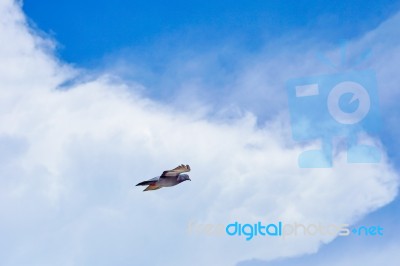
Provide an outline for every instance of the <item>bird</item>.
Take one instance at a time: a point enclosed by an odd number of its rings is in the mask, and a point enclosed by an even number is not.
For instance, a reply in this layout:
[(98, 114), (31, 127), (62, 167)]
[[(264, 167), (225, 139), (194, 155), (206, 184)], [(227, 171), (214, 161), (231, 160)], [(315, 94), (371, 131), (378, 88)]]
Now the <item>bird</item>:
[(190, 166), (182, 164), (171, 170), (165, 170), (161, 175), (153, 178), (146, 181), (142, 181), (135, 186), (148, 186), (142, 191), (148, 191), (155, 190), (159, 189), (163, 187), (169, 187), (174, 186), (187, 180), (191, 181), (191, 180), (187, 174), (182, 174), (191, 170)]

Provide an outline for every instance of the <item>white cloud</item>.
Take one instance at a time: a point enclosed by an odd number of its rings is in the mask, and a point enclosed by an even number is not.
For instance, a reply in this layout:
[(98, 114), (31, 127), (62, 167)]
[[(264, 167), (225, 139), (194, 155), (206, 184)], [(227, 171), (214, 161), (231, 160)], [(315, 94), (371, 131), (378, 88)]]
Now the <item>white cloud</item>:
[[(302, 222), (351, 222), (393, 200), (397, 191), (397, 176), (386, 158), (379, 164), (351, 165), (345, 164), (345, 153), (337, 154), (335, 169), (301, 169), (297, 167), (297, 156), (305, 147), (296, 146), (290, 139), (290, 129), (285, 115), (280, 115), (261, 128), (257, 127), (254, 115), (248, 113), (227, 122), (199, 115), (191, 116), (199, 110), (166, 105), (145, 98), (138, 93), (139, 88), (129, 87), (105, 75), (89, 82), (78, 83), (66, 90), (56, 89), (58, 85), (79, 71), (60, 62), (47, 51), (53, 42), (39, 37), (28, 28), (20, 8), (8, 0), (0, 3), (0, 35), (5, 42), (0, 43), (0, 143), (1, 147), (0, 182), (1, 212), (0, 231), (2, 236), (0, 254), (4, 265), (129, 265), (133, 262), (138, 265), (231, 265), (240, 260), (251, 258), (271, 259), (316, 251), (320, 244), (329, 242), (332, 238), (256, 239), (251, 242), (227, 237), (213, 238), (188, 235), (185, 228), (192, 219), (201, 222), (226, 223), (235, 220), (249, 222), (278, 219)], [(189, 163), (192, 167), (192, 181), (170, 189), (163, 189), (153, 193), (143, 193), (133, 185), (179, 163)]]

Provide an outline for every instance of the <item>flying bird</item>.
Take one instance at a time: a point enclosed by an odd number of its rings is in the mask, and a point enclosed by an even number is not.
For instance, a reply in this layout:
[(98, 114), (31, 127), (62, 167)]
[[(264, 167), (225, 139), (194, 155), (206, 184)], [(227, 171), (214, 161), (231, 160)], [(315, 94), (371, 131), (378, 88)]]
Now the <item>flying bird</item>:
[(135, 186), (147, 186), (143, 191), (155, 190), (159, 189), (163, 187), (169, 187), (174, 186), (178, 184), (187, 180), (191, 181), (191, 180), (187, 174), (182, 174), (191, 170), (189, 165), (185, 165), (181, 164), (181, 165), (171, 170), (165, 170), (161, 175), (148, 180), (139, 183)]

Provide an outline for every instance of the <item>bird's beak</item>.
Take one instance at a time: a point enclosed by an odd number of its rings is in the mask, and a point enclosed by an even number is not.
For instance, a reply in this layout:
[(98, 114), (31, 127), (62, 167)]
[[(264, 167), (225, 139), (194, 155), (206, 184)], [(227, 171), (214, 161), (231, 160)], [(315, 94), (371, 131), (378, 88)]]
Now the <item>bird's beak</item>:
[(190, 180), (192, 179), (188, 178), (189, 181), (192, 181)]

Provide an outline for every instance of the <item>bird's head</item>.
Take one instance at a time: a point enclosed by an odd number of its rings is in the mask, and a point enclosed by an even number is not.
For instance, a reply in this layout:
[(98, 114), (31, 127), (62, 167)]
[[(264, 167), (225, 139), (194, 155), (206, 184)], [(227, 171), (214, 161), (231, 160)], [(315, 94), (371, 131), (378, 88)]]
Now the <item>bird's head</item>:
[(189, 175), (185, 174), (180, 174), (178, 177), (178, 181), (181, 182), (188, 180), (191, 181), (191, 178), (190, 180)]

